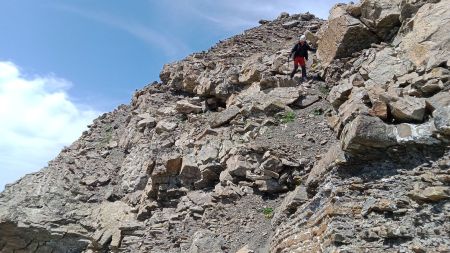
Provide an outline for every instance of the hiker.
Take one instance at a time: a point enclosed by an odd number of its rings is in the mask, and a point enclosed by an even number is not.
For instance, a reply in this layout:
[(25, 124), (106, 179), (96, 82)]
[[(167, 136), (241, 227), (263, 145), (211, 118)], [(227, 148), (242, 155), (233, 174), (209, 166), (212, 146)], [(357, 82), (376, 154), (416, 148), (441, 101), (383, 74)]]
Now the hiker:
[(298, 69), (299, 64), (300, 65), (302, 70), (302, 81), (306, 81), (307, 77), (306, 72), (306, 62), (308, 59), (308, 51), (316, 52), (316, 49), (310, 47), (306, 41), (306, 37), (307, 36), (303, 35), (299, 37), (299, 42), (295, 45), (291, 51), (290, 58), (291, 56), (294, 60), (294, 69), (290, 75), (291, 79), (293, 78)]

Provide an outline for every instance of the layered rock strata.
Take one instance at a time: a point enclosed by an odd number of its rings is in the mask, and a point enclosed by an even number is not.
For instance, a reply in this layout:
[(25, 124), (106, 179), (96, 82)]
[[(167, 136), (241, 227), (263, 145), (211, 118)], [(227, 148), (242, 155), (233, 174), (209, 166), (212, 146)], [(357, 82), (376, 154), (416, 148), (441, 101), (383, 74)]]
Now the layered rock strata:
[[(331, 10), (329, 20), (323, 21), (308, 13), (293, 15), (283, 13), (274, 21), (261, 20), (259, 26), (218, 44), (206, 52), (196, 53), (181, 61), (165, 65), (161, 73), (162, 83), (154, 83), (137, 92), (129, 105), (119, 106), (115, 111), (100, 116), (76, 142), (62, 151), (47, 167), (8, 186), (0, 195), (0, 252), (353, 252), (450, 252), (449, 234), (450, 194), (450, 107), (449, 34), (448, 27), (450, 1), (381, 1), (363, 0), (360, 4), (338, 5)], [(297, 77), (292, 80), (287, 77), (289, 66), (286, 61), (291, 47), (302, 32), (319, 48), (309, 75), (315, 79), (301, 83)]]

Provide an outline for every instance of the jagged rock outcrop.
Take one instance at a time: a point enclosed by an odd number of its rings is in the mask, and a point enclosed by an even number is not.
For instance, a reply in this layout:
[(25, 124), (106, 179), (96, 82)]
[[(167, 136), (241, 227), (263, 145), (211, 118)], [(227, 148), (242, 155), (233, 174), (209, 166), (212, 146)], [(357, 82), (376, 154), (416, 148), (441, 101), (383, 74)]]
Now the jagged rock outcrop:
[(331, 12), (327, 25), (324, 27), (318, 42), (318, 51), (317, 53), (320, 60), (325, 64), (330, 64), (335, 59), (351, 56), (352, 54), (370, 46), (373, 43), (378, 42), (377, 36), (363, 23), (358, 19), (347, 13), (345, 9), (345, 5), (336, 5)]
[[(219, 43), (208, 51), (194, 54), (181, 61), (165, 65), (161, 73), (162, 83), (154, 83), (135, 93), (130, 103), (99, 117), (77, 141), (65, 149), (43, 170), (26, 176), (0, 193), (0, 252), (278, 252), (446, 252), (450, 250), (448, 218), (450, 213), (450, 87), (448, 23), (450, 0), (410, 1), (380, 1), (364, 0), (360, 4), (336, 5), (326, 22), (308, 13), (293, 15), (283, 13), (274, 21), (260, 20), (261, 26)], [(288, 78), (287, 56), (298, 35), (304, 32), (317, 41), (319, 61), (315, 60), (310, 72), (316, 79), (303, 83)]]
[(274, 73), (284, 75), (289, 71), (287, 60), (290, 50), (295, 43), (299, 35), (308, 30), (314, 32), (322, 25), (323, 21), (308, 13), (289, 16), (281, 15), (279, 19), (264, 24), (257, 28), (251, 29), (242, 34), (231, 38), (220, 43), (206, 52), (196, 53), (177, 63), (165, 65), (160, 75), (161, 79), (164, 83), (177, 90), (187, 91), (202, 96), (212, 96), (224, 101), (237, 91), (244, 90), (247, 86), (265, 79), (274, 86), (284, 85), (277, 83), (277, 79), (267, 80)]
[[(417, 9), (411, 8), (411, 4), (377, 1), (363, 1), (360, 6), (337, 6), (344, 11), (331, 13), (335, 17), (349, 15), (347, 9), (361, 8), (361, 20), (383, 40), (397, 36), (392, 44), (383, 43), (358, 52), (356, 57), (343, 59), (348, 68), (339, 74), (328, 74), (330, 82), (337, 76), (342, 77), (330, 92), (328, 99), (334, 107), (328, 121), (340, 138), (340, 144), (332, 148), (312, 169), (302, 191), (308, 193), (308, 199), (299, 194), (300, 187), (289, 194), (279, 211), (282, 215), (274, 221), (277, 228), (269, 252), (364, 252), (368, 249), (372, 252), (445, 252), (450, 250), (449, 240), (441, 234), (449, 233), (444, 221), (449, 212), (448, 191), (449, 185), (444, 178), (448, 178), (449, 142), (443, 122), (448, 108), (449, 84), (447, 80), (448, 58), (432, 57), (436, 52), (446, 56), (450, 49), (445, 33), (448, 27), (418, 30), (423, 19), (428, 19), (427, 24), (445, 22), (444, 12), (449, 13), (450, 1), (433, 1), (417, 4)], [(408, 18), (401, 18), (402, 24), (388, 22), (387, 26), (378, 18), (398, 19), (400, 13)], [(371, 4), (385, 7), (374, 16), (375, 8), (368, 8)], [(327, 71), (339, 71), (333, 64), (343, 64), (338, 61), (334, 61)], [(337, 41), (324, 36), (318, 44)], [(432, 81), (433, 73), (442, 73)], [(411, 56), (422, 53), (421, 59)], [(404, 28), (396, 35), (398, 26)], [(365, 20), (369, 14), (373, 22)], [(441, 45), (430, 51), (434, 45)], [(422, 218), (428, 215), (433, 219)]]

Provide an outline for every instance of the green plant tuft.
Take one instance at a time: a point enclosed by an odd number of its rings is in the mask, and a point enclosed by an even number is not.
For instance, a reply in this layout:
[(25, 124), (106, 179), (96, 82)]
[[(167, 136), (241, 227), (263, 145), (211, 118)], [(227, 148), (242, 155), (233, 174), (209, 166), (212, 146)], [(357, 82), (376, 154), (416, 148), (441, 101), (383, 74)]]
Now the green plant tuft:
[(273, 212), (274, 212), (273, 208), (267, 207), (266, 207), (262, 209), (262, 211), (266, 219), (271, 219), (273, 216)]
[(287, 123), (294, 122), (296, 116), (294, 112), (292, 111), (288, 111), (286, 112), (282, 115), (281, 122), (285, 124)]

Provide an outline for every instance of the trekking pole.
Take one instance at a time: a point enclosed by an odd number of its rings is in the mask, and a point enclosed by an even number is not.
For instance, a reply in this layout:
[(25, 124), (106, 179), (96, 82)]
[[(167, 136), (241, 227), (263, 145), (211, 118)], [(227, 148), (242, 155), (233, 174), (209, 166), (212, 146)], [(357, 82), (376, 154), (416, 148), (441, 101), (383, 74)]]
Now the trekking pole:
[(287, 75), (289, 75), (289, 65), (290, 59), (290, 55), (288, 56), (287, 65), (288, 71)]

